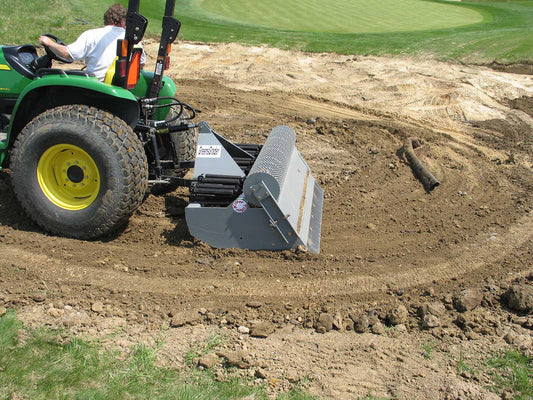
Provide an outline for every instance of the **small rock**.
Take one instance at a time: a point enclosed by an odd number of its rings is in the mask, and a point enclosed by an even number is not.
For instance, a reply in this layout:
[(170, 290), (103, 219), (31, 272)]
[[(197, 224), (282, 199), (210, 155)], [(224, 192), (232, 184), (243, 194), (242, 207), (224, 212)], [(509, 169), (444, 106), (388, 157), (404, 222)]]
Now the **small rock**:
[(333, 328), (340, 331), (344, 330), (343, 318), (341, 314), (339, 313), (337, 313), (334, 317), (332, 322)]
[(455, 321), (458, 327), (465, 331), (470, 328), (470, 329), (474, 327), (476, 325), (474, 321), (473, 322), (473, 317), (468, 313), (463, 313), (465, 314), (458, 315), (457, 319)]
[(372, 310), (368, 312), (367, 316), (369, 323), (370, 327), (371, 326), (379, 322), (380, 322), (378, 310)]
[(249, 368), (249, 363), (245, 359), (245, 352), (238, 350), (240, 351), (223, 351), (216, 354), (227, 361), (225, 362), (231, 366), (235, 366), (241, 369)]
[(317, 332), (322, 333), (328, 332), (332, 330), (333, 326), (333, 318), (331, 315), (326, 313), (321, 313), (317, 321), (316, 328)]
[(483, 297), (482, 293), (476, 289), (467, 289), (462, 291), (455, 297), (454, 301), (454, 305), (457, 311), (462, 312), (469, 311), (474, 309), (481, 304)]
[(396, 325), (396, 328), (395, 326), (397, 332), (402, 333), (407, 333), (408, 330), (406, 325), (402, 324), (398, 324), (400, 325)]
[(314, 327), (314, 323), (312, 319), (310, 318), (309, 318), (305, 320), (302, 325), (304, 328), (311, 329)]
[(347, 318), (343, 320), (343, 325), (344, 325), (343, 329), (346, 331), (354, 331), (354, 323), (352, 319), (351, 318)]
[(53, 308), (48, 309), (47, 312), (49, 315), (55, 318), (59, 318), (60, 317), (64, 314), (64, 310), (62, 310), (55, 308), (51, 307)]
[(45, 292), (40, 292), (32, 295), (32, 299), (36, 302), (44, 302), (47, 298), (47, 296)]
[(224, 372), (224, 370), (219, 369), (215, 369), (215, 378), (214, 376), (215, 381), (220, 382), (224, 382), (226, 379)]
[(219, 361), (219, 359), (217, 355), (213, 353), (210, 353), (200, 358), (198, 362), (198, 365), (208, 369), (210, 369), (216, 365)]
[(380, 335), (385, 333), (386, 329), (384, 324), (380, 322), (375, 323), (377, 324), (372, 325), (371, 330), (372, 333), (375, 334)]
[(360, 333), (368, 332), (369, 324), (370, 326), (368, 316), (364, 315), (362, 316), (361, 316), (355, 320), (354, 321), (354, 331)]
[(285, 377), (289, 383), (296, 383), (300, 381), (300, 378), (297, 372), (293, 371), (288, 371), (289, 372), (286, 372)]
[(2, 306), (0, 306), (0, 317), (4, 315), (7, 311), (6, 307)]
[(253, 301), (246, 303), (246, 305), (247, 307), (257, 309), (261, 307), (262, 305), (263, 304), (257, 301)]
[(94, 312), (98, 313), (102, 313), (104, 310), (104, 306), (102, 302), (96, 302), (92, 304), (91, 309)]
[(509, 307), (510, 308), (517, 311), (528, 312), (528, 313), (533, 311), (533, 286), (525, 285), (514, 285), (509, 288), (509, 290), (505, 293), (504, 297), (506, 300)]
[(451, 294), (446, 294), (443, 298), (443, 302), (447, 310), (452, 310), (453, 308), (453, 295)]
[(471, 330), (469, 330), (465, 332), (465, 337), (470, 340), (478, 340), (481, 336), (477, 333)]
[(260, 368), (258, 368), (255, 372), (255, 376), (258, 378), (263, 379), (267, 379), (268, 376), (266, 371), (264, 369)]
[(402, 304), (400, 304), (389, 311), (386, 318), (388, 322), (392, 325), (406, 324), (408, 322), (408, 318), (409, 316), (407, 308)]
[(268, 322), (264, 321), (266, 322), (261, 322), (254, 325), (250, 330), (250, 334), (252, 337), (265, 338), (267, 337), (275, 331), (275, 327), (272, 323)]
[(248, 334), (250, 333), (250, 329), (248, 327), (244, 326), (239, 326), (237, 329), (238, 332), (242, 334)]
[(59, 300), (55, 302), (54, 302), (52, 306), (58, 309), (64, 309), (65, 307), (65, 303), (63, 301)]
[(193, 325), (197, 324), (200, 320), (200, 316), (198, 312), (193, 310), (184, 310), (186, 311), (172, 312), (173, 317), (170, 322), (170, 327), (179, 327), (187, 325)]
[(20, 396), (15, 393), (14, 392), (11, 396), (10, 400), (27, 400), (27, 397), (24, 395)]
[(84, 312), (72, 312), (65, 315), (64, 316), (61, 321), (64, 326), (70, 328), (78, 327), (83, 326), (90, 326), (92, 322), (90, 316)]
[(433, 302), (429, 302), (423, 303), (421, 307), (418, 310), (418, 315), (423, 318), (427, 315), (432, 315), (438, 317), (440, 317), (445, 311), (445, 306), (440, 302), (437, 301)]
[(209, 265), (213, 263), (214, 263), (214, 259), (209, 257), (204, 257), (206, 258), (200, 258), (196, 260), (197, 263), (201, 265)]
[(509, 331), (504, 337), (504, 339), (507, 343), (512, 345), (519, 349), (530, 352), (533, 347), (533, 337), (530, 335), (526, 335), (515, 333), (517, 332)]
[(270, 378), (268, 382), (270, 388), (275, 388), (280, 382), (280, 380), (276, 378)]
[(437, 316), (427, 313), (422, 319), (422, 327), (426, 329), (430, 329), (438, 327), (441, 325), (440, 320)]
[(518, 336), (515, 332), (511, 331), (512, 332), (508, 332), (503, 338), (507, 344), (516, 344)]

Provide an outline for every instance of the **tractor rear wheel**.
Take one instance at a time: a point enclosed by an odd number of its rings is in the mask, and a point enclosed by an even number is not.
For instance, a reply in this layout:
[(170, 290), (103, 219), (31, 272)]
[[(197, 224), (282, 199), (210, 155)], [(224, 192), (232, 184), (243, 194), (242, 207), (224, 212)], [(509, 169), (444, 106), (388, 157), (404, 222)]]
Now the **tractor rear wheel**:
[(148, 171), (146, 157), (141, 143), (130, 127), (120, 118), (99, 109), (82, 105), (69, 105), (55, 108), (40, 114), (25, 127), (15, 142), (11, 159), (14, 189), (18, 199), (31, 218), (44, 229), (54, 234), (81, 239), (91, 239), (111, 233), (123, 225), (141, 203), (147, 189)]
[[(170, 133), (171, 141), (174, 153), (174, 161), (177, 163), (185, 161), (193, 161), (196, 155), (197, 135), (195, 128), (190, 128), (183, 132), (174, 132)], [(178, 123), (189, 123), (189, 115), (187, 110), (183, 110)], [(186, 174), (187, 168), (179, 170), (182, 175)]]

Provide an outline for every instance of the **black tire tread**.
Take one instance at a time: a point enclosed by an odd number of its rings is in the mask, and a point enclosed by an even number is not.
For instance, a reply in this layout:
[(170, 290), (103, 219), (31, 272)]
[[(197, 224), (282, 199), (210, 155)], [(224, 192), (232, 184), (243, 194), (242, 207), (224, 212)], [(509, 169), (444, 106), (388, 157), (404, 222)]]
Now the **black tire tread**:
[[(140, 141), (130, 127), (121, 119), (105, 111), (84, 105), (67, 105), (48, 110), (38, 116), (27, 125), (18, 137), (15, 143), (12, 154), (12, 167), (15, 192), (24, 209), (37, 224), (51, 233), (82, 239), (93, 239), (111, 233), (125, 223), (142, 202), (147, 189), (148, 173), (146, 154)], [(20, 150), (24, 144), (34, 133), (37, 128), (43, 125), (58, 124), (62, 120), (68, 120), (97, 130), (100, 136), (114, 151), (120, 164), (120, 170), (126, 189), (122, 191), (119, 202), (114, 209), (110, 206), (100, 211), (105, 214), (104, 222), (99, 226), (89, 229), (81, 229), (77, 232), (66, 232), (62, 231), (61, 225), (53, 226), (45, 225), (26, 197), (23, 191), (16, 183), (19, 178), (17, 166), (24, 162), (23, 155)]]

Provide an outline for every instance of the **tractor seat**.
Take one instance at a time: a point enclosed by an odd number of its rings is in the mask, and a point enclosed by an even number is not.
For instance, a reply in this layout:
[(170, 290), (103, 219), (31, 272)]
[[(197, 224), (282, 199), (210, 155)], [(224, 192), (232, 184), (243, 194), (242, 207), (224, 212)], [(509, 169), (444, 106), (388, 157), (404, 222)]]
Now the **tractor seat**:
[(68, 75), (89, 77), (90, 75), (85, 70), (66, 70), (51, 68), (51, 63), (49, 59), (44, 56), (40, 58), (38, 56), (35, 48), (33, 45), (25, 44), (27, 45), (11, 46), (3, 46), (2, 48), (6, 60), (11, 67), (27, 78), (32, 80), (37, 77), (52, 74), (64, 74)]
[(118, 58), (119, 57), (115, 57), (115, 58), (110, 66), (107, 71), (104, 79), (104, 83), (106, 83), (112, 85), (115, 74), (116, 68), (116, 62)]
[(35, 70), (32, 66), (32, 63), (38, 59), (38, 55), (34, 46), (29, 44), (13, 46), (3, 46), (2, 49), (6, 60), (11, 67), (24, 76), (29, 79), (34, 79), (35, 75)]
[[(118, 56), (114, 58), (114, 59), (110, 66), (106, 72), (103, 82), (106, 83), (110, 85), (115, 85), (122, 86), (119, 84), (117, 84), (117, 79), (121, 79), (120, 78), (115, 76), (116, 75), (117, 67), (117, 62), (120, 58)], [(142, 54), (143, 49), (139, 46), (135, 46), (133, 50), (133, 55), (137, 54), (138, 55)]]
[(54, 68), (41, 68), (36, 71), (35, 76), (37, 77), (41, 77), (47, 75), (62, 75), (60, 74), (67, 75), (78, 76), (91, 77), (91, 75), (85, 71), (83, 70), (66, 70)]

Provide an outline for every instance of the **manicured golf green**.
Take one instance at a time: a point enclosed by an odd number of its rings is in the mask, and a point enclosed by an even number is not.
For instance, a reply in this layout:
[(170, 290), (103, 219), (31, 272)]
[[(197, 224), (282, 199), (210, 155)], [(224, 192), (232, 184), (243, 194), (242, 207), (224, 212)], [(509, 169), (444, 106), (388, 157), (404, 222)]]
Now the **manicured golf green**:
[(441, 29), (475, 24), (483, 21), (483, 16), (475, 10), (457, 6), (457, 2), (431, 2), (420, 0), (338, 0), (334, 1), (314, 0), (271, 0), (267, 2), (259, 2), (255, 0), (190, 0), (185, 3), (191, 14), (202, 15), (216, 21), (226, 22), (277, 29), (308, 32), (351, 33), (371, 33), (400, 32)]
[[(179, 39), (206, 42), (235, 42), (247, 45), (267, 46), (316, 52), (336, 52), (345, 54), (382, 55), (407, 55), (448, 60), (460, 60), (467, 63), (514, 62), (530, 62), (533, 58), (533, 0), (469, 0), (457, 1), (435, 0), (176, 0), (175, 15), (182, 23)], [(36, 43), (40, 34), (47, 32), (55, 34), (68, 43), (74, 41), (86, 29), (102, 26), (102, 15), (109, 4), (118, 1), (127, 7), (129, 0), (56, 0), (52, 1), (32, 0), (0, 0), (2, 7), (0, 14), (0, 43), (7, 44)], [(159, 39), (165, 0), (140, 0), (140, 12), (150, 20), (145, 38)]]

